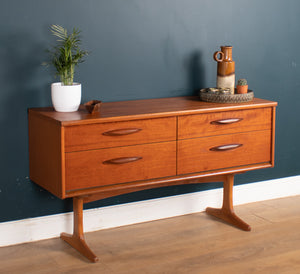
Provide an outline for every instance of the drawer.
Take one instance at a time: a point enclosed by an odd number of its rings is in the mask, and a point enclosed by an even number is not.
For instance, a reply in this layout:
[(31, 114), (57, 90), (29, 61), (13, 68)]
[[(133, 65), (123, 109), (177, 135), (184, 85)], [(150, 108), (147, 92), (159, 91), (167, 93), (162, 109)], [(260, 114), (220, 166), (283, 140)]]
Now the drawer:
[(93, 124), (65, 127), (65, 151), (67, 152), (94, 149), (114, 147), (140, 144), (147, 143), (169, 141), (176, 140), (176, 117), (172, 117), (168, 118), (164, 118), (140, 120), (131, 121), (97, 124)]
[(259, 109), (253, 109), (222, 112), (192, 115), (182, 116), (178, 117), (178, 139), (182, 139), (217, 135), (226, 134), (256, 130), (262, 130), (271, 128), (272, 108), (263, 108)]
[(149, 179), (176, 175), (176, 141), (170, 142), (157, 143), (124, 147), (113, 148), (85, 151), (66, 153), (66, 191), (102, 186), (140, 180), (145, 180)]
[(265, 131), (260, 131), (210, 137), (190, 139), (180, 140), (178, 143), (178, 158), (177, 167), (178, 165), (177, 173), (182, 174), (207, 171), (258, 163), (266, 163), (271, 161), (271, 130), (263, 130)]

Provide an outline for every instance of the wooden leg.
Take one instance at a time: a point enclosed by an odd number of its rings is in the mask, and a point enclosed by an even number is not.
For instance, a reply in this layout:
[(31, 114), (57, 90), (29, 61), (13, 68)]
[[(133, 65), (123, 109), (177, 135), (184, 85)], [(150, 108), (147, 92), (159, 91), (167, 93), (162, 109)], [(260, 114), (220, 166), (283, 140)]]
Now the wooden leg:
[(96, 262), (99, 260), (98, 258), (91, 250), (88, 246), (84, 238), (83, 225), (83, 198), (78, 197), (74, 197), (73, 200), (74, 223), (74, 225), (73, 229), (74, 229), (73, 235), (65, 233), (61, 233), (61, 238), (77, 250), (92, 262)]
[(211, 207), (206, 208), (206, 213), (213, 216), (223, 220), (226, 222), (230, 223), (230, 224), (239, 228), (246, 231), (250, 231), (251, 227), (237, 216), (234, 211), (233, 206), (233, 190), (234, 178), (234, 174), (229, 174), (231, 175), (226, 175), (226, 179), (223, 183), (223, 205), (221, 209), (213, 208), (209, 208)]

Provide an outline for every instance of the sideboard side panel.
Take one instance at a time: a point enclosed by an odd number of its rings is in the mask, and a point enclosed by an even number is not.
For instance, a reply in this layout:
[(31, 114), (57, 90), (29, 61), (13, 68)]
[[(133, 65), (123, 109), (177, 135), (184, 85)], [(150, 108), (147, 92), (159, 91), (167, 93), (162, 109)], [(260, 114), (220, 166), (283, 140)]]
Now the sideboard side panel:
[(272, 134), (271, 139), (272, 137), (271, 142), (271, 162), (273, 168), (275, 164), (275, 131), (276, 115), (276, 108), (275, 105), (272, 109)]
[(62, 136), (61, 128), (58, 123), (56, 123), (50, 120), (34, 114), (29, 111), (29, 139), (30, 179), (34, 182), (60, 198), (65, 198), (64, 189), (63, 179), (62, 147)]

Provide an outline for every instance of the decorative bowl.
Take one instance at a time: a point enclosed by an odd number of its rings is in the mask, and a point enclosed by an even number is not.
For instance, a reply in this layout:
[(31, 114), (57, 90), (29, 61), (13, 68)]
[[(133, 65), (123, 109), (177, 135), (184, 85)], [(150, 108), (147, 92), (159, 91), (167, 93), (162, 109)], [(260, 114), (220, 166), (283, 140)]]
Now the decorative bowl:
[(248, 92), (244, 94), (236, 94), (238, 93), (232, 94), (222, 94), (218, 92), (214, 93), (212, 93), (208, 92), (203, 89), (199, 93), (200, 100), (208, 102), (221, 103), (240, 103), (247, 102), (253, 100), (254, 96), (254, 92), (252, 90), (248, 90)]
[(91, 114), (100, 112), (100, 108), (101, 108), (102, 101), (96, 100), (92, 100), (88, 102), (84, 104), (84, 105), (89, 113), (91, 113)]

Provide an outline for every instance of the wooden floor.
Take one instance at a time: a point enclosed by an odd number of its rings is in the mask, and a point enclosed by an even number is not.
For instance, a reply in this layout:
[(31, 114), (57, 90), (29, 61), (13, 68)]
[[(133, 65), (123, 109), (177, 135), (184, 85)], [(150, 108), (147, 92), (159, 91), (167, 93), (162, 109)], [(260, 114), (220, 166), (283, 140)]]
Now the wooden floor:
[(233, 274), (256, 273), (300, 273), (300, 196), (297, 196), (245, 205), (235, 207), (237, 214), (252, 226), (252, 232), (245, 232), (232, 227), (214, 219), (203, 213), (194, 214), (96, 232), (86, 234), (87, 241), (96, 254), (101, 258), (97, 264), (90, 263), (72, 248), (59, 239), (54, 239), (15, 246), (0, 248), (0, 273), (137, 273), (141, 274), (148, 273), (229, 273)]

